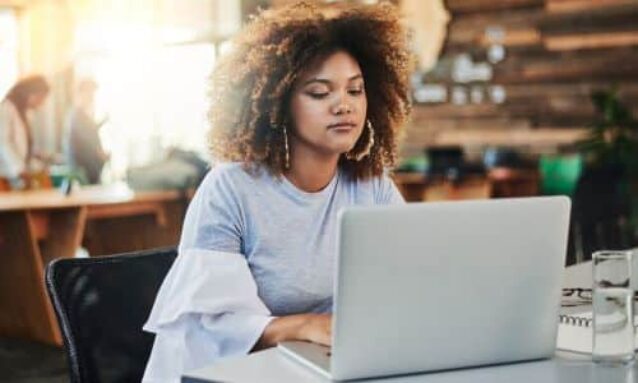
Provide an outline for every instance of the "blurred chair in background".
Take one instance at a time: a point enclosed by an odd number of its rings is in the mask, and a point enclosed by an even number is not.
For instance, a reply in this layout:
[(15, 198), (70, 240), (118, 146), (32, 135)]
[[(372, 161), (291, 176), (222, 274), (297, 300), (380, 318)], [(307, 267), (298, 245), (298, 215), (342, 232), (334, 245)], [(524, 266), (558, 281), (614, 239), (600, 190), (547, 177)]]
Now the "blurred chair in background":
[(541, 191), (543, 195), (563, 195), (572, 196), (575, 190), (583, 169), (583, 160), (581, 154), (573, 154), (569, 155), (552, 155), (554, 156), (545, 155), (541, 156), (539, 162), (539, 168), (541, 176)]
[(453, 182), (446, 180), (438, 180), (428, 184), (424, 192), (423, 197), (423, 201), (463, 200), (468, 199), (486, 199), (491, 197), (492, 187), (490, 180), (486, 177), (482, 176), (469, 176), (457, 182)]
[(492, 185), (492, 197), (497, 198), (535, 196), (539, 194), (539, 188), (540, 178), (535, 160), (526, 159), (519, 149), (504, 147), (490, 147), (485, 150), (483, 157), (484, 166), (488, 171), (488, 175)]
[(489, 171), (489, 177), (492, 184), (492, 197), (496, 198), (519, 197), (535, 196), (539, 195), (540, 176), (537, 169), (532, 169), (498, 168), (494, 168)]
[(449, 147), (435, 147), (426, 149), (426, 154), (428, 159), (429, 165), (426, 172), (427, 179), (425, 188), (421, 200), (428, 201), (456, 200), (473, 199), (481, 199), (490, 198), (492, 191), (492, 187), (483, 167), (472, 164), (465, 161), (463, 149), (457, 146), (451, 146)]

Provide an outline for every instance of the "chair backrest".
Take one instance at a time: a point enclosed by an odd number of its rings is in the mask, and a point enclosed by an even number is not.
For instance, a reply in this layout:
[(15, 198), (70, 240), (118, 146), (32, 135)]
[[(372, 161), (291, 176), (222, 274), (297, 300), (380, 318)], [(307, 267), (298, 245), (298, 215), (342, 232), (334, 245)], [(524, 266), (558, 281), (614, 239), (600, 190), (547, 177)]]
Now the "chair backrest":
[(57, 316), (64, 340), (69, 366), (71, 382), (132, 382), (141, 380), (152, 347), (153, 335), (143, 332), (142, 327), (149, 314), (159, 287), (175, 259), (177, 252), (175, 248), (165, 248), (103, 257), (87, 258), (57, 259), (48, 264), (46, 272), (46, 285)]
[(572, 154), (568, 155), (541, 155), (539, 162), (539, 168), (541, 176), (541, 190), (544, 195), (565, 195), (572, 196), (575, 190), (579, 179), (583, 171), (584, 162), (582, 154)]

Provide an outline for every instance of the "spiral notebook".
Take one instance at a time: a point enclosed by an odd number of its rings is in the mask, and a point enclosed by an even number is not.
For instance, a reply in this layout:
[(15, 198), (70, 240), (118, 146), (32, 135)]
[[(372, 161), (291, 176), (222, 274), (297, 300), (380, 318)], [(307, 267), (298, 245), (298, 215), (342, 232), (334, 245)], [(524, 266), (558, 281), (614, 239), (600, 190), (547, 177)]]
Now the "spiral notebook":
[[(571, 315), (559, 315), (559, 326), (557, 340), (557, 349), (567, 351), (590, 354), (592, 353), (592, 311)], [(635, 343), (638, 347), (638, 328), (637, 326)], [(635, 316), (634, 323), (638, 323), (638, 316)]]

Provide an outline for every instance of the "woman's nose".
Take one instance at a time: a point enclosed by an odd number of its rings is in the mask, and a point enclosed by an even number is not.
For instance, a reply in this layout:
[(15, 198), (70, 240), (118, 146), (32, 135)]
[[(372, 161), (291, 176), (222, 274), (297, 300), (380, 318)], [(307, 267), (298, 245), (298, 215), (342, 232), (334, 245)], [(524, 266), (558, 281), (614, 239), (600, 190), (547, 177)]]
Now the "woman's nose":
[(334, 110), (334, 113), (338, 115), (351, 113), (351, 107), (347, 104), (343, 103), (339, 103)]
[(335, 106), (333, 108), (333, 113), (337, 114), (338, 115), (344, 114), (348, 114), (352, 112), (352, 107), (347, 101), (346, 97), (342, 96), (337, 102)]

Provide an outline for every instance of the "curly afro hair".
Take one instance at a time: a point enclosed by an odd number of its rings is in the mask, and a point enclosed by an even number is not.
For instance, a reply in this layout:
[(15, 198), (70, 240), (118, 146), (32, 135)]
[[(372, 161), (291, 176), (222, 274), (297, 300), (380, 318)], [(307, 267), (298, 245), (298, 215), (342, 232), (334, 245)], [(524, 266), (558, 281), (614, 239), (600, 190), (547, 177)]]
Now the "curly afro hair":
[[(262, 11), (232, 40), (230, 52), (221, 57), (212, 76), (210, 119), (210, 147), (215, 160), (243, 162), (248, 168), (264, 164), (273, 174), (280, 175), (284, 172), (285, 156), (283, 125), (288, 119), (290, 95), (297, 77), (304, 68), (315, 60), (338, 50), (344, 50), (355, 58), (362, 70), (368, 103), (368, 118), (374, 127), (374, 145), (369, 155), (359, 161), (349, 160), (342, 154), (339, 164), (347, 173), (359, 179), (381, 175), (385, 168), (394, 166), (397, 158), (397, 136), (410, 112), (409, 81), (412, 59), (407, 47), (407, 34), (401, 24), (398, 10), (392, 4), (360, 5), (321, 5), (302, 2), (276, 9)], [(369, 140), (368, 131), (364, 130), (351, 152), (361, 151)]]

